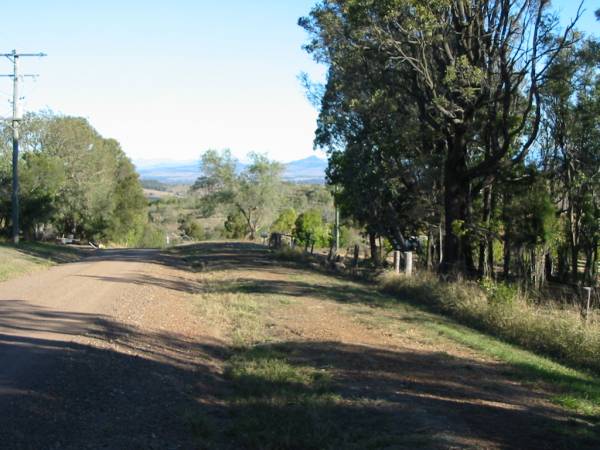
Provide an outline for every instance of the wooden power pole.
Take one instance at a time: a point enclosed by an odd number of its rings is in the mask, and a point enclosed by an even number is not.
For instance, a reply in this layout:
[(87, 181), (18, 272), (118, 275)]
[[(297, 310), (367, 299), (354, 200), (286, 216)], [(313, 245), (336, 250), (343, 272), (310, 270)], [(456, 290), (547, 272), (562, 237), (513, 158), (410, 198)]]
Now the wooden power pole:
[(19, 82), (22, 77), (35, 77), (36, 75), (27, 74), (22, 76), (19, 72), (19, 61), (21, 57), (43, 57), (47, 55), (43, 53), (18, 53), (14, 50), (10, 53), (0, 54), (0, 55), (8, 58), (13, 64), (13, 73), (8, 75), (0, 75), (4, 77), (11, 77), (13, 80), (13, 109), (12, 120), (13, 142), (12, 167), (12, 239), (15, 244), (19, 244), (19, 234), (20, 230), (19, 223), (19, 174), (18, 170), (19, 154), (19, 124), (22, 118), (21, 111), (19, 107)]

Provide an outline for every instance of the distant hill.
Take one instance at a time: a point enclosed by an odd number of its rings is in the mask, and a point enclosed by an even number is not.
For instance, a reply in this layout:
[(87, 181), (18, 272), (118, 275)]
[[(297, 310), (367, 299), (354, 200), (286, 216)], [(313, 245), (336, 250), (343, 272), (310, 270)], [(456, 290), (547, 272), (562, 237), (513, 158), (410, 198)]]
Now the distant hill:
[(325, 181), (325, 171), (327, 167), (327, 160), (315, 156), (311, 156), (307, 158), (291, 162), (285, 165), (285, 170), (283, 176), (285, 180), (299, 183), (316, 184), (323, 184)]
[[(153, 181), (170, 184), (191, 184), (200, 176), (199, 161), (140, 161), (135, 163), (140, 177), (144, 182)], [(296, 183), (315, 184), (323, 184), (325, 180), (325, 172), (327, 165), (327, 160), (314, 156), (310, 157), (285, 164), (285, 169), (282, 177), (287, 181)], [(238, 167), (238, 171), (243, 170), (245, 166), (239, 162)]]
[(146, 189), (156, 191), (167, 191), (169, 187), (170, 186), (157, 180), (149, 179), (142, 179), (141, 182), (143, 188)]

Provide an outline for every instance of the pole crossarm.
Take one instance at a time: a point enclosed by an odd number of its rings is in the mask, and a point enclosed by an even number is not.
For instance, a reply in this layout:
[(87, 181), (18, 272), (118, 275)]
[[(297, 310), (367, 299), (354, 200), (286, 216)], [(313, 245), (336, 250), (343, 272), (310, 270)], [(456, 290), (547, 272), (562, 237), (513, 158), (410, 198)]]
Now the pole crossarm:
[(48, 55), (42, 52), (38, 53), (17, 53), (14, 49), (13, 52), (9, 53), (1, 53), (0, 56), (7, 57), (7, 58), (24, 57), (45, 57)]

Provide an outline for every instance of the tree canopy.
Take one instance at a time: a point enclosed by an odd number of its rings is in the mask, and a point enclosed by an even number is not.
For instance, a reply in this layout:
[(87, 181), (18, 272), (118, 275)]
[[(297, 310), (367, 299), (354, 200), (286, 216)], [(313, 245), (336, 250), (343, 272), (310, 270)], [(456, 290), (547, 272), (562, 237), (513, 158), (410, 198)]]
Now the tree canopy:
[[(500, 1), (358, 0), (322, 0), (299, 23), (310, 35), (305, 50), (328, 68), (326, 85), (310, 92), (320, 92), (320, 112), (314, 145), (329, 151), (328, 182), (339, 187), (337, 197), (344, 213), (359, 221), (371, 233), (387, 237), (396, 248), (407, 248), (407, 236), (438, 236), (435, 247), (442, 272), (483, 273), (493, 271), (494, 242), (502, 241), (505, 272), (510, 274), (513, 258), (539, 266), (541, 254), (552, 254), (566, 264), (557, 239), (546, 239), (549, 228), (566, 235), (572, 273), (576, 276), (579, 253), (586, 247), (589, 270), (595, 270), (597, 210), (598, 131), (598, 43), (575, 31), (575, 21), (562, 28), (550, 2), (535, 0)], [(523, 231), (538, 250), (524, 252)], [(530, 209), (514, 209), (516, 198), (530, 204)], [(530, 198), (524, 192), (537, 188), (537, 198)]]
[[(21, 177), (21, 203), (22, 229), (26, 237), (34, 238), (52, 232), (59, 234), (70, 234), (90, 239), (110, 241), (134, 245), (141, 235), (147, 219), (147, 204), (134, 166), (114, 139), (103, 138), (85, 119), (57, 115), (50, 113), (28, 114), (22, 123), (22, 152), (19, 162)], [(0, 193), (0, 227), (6, 231), (10, 222), (11, 199), (8, 187), (11, 183), (12, 175), (9, 164), (11, 152), (11, 130), (5, 124), (0, 130), (0, 177), (3, 187)]]

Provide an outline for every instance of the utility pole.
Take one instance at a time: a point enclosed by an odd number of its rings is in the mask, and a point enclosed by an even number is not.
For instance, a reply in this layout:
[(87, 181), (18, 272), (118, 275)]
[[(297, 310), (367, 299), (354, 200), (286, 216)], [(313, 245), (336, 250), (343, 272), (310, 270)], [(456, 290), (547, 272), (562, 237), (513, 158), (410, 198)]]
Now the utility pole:
[(43, 57), (47, 55), (43, 53), (18, 53), (14, 50), (10, 53), (0, 54), (0, 55), (8, 58), (13, 64), (13, 73), (9, 75), (0, 75), (0, 76), (13, 78), (13, 112), (12, 119), (13, 143), (12, 166), (12, 237), (13, 243), (18, 244), (19, 240), (19, 179), (18, 165), (19, 157), (19, 123), (22, 119), (22, 115), (19, 106), (19, 82), (21, 77), (36, 77), (37, 75), (27, 74), (22, 76), (19, 72), (19, 59), (22, 57)]

